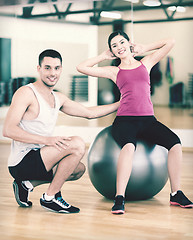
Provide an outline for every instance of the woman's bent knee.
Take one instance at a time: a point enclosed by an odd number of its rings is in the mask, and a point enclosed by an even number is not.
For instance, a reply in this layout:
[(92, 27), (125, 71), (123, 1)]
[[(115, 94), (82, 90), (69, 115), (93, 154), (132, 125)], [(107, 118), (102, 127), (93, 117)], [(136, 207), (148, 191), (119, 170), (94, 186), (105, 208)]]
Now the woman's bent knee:
[(122, 149), (126, 149), (126, 150), (134, 152), (135, 150), (135, 145), (132, 143), (127, 143), (127, 145), (126, 143)]
[(182, 151), (182, 148), (181, 143), (176, 143), (178, 144), (174, 144), (169, 150), (169, 152), (176, 151)]

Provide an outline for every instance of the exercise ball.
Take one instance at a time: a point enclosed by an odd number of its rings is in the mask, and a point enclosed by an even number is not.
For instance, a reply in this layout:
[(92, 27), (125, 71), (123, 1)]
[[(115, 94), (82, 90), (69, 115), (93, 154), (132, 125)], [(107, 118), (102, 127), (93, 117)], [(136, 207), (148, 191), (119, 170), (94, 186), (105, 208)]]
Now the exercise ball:
[[(159, 192), (165, 185), (168, 179), (167, 160), (167, 150), (163, 147), (145, 142), (139, 141), (137, 144), (136, 150), (134, 156), (131, 175), (127, 187), (125, 196), (126, 200), (143, 200), (151, 198)], [(90, 179), (93, 185), (100, 194), (109, 199), (114, 199), (116, 192), (116, 175), (118, 158), (120, 153), (121, 148), (119, 146), (115, 141), (112, 136), (111, 131), (112, 127), (111, 126), (104, 129), (98, 134), (93, 142), (90, 147), (88, 153), (88, 171)]]

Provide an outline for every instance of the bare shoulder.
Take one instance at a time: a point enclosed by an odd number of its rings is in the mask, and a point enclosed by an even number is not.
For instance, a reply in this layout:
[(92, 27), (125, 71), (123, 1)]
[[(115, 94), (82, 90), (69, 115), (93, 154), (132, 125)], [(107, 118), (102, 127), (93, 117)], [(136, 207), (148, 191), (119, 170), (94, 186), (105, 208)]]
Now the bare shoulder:
[(110, 69), (109, 70), (113, 72), (115, 74), (117, 74), (119, 70), (119, 68), (115, 66), (108, 66), (106, 67)]
[(119, 71), (119, 68), (115, 66), (106, 66), (105, 68), (109, 70), (110, 73), (111, 71), (111, 80), (114, 82), (116, 82), (117, 75)]
[(9, 112), (17, 112), (17, 114), (21, 113), (23, 115), (26, 110), (29, 106), (33, 105), (35, 101), (35, 96), (31, 88), (27, 86), (22, 86), (15, 92), (12, 98), (11, 104), (9, 110)]
[(149, 55), (145, 56), (145, 57), (141, 59), (141, 61), (146, 68), (149, 74), (150, 72), (150, 71), (154, 64), (151, 63), (151, 55)]
[(23, 86), (18, 89), (17, 90), (14, 94), (14, 95), (13, 97), (18, 99), (22, 99), (20, 100), (24, 99), (26, 101), (30, 101), (30, 99), (32, 100), (34, 96), (33, 90), (28, 86), (26, 85), (27, 86)]

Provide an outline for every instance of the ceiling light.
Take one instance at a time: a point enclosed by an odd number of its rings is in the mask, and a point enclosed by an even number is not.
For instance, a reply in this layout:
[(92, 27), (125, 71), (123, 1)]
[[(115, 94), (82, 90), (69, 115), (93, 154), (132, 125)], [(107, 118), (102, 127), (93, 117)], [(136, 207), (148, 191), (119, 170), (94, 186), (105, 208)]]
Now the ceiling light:
[(176, 6), (178, 7), (174, 6), (171, 6), (167, 8), (169, 11), (174, 11), (181, 12), (185, 12), (186, 10), (186, 8), (181, 6)]
[(161, 2), (157, 0), (147, 0), (143, 1), (143, 4), (146, 6), (155, 7), (156, 6), (160, 6), (161, 4)]
[(186, 10), (186, 8), (182, 6), (177, 6), (177, 12), (185, 12)]
[(120, 13), (112, 12), (102, 11), (100, 14), (101, 17), (110, 18), (116, 19), (120, 19), (121, 18), (121, 14)]
[(167, 8), (169, 11), (176, 11), (176, 6), (171, 6)]

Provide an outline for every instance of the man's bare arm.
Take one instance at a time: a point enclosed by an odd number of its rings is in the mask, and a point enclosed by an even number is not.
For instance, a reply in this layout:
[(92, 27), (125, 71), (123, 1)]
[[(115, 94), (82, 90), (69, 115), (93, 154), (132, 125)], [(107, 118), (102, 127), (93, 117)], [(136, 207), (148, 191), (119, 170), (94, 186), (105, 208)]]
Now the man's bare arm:
[(88, 119), (92, 119), (102, 117), (112, 113), (116, 111), (121, 103), (118, 102), (106, 105), (97, 106), (87, 107), (77, 102), (73, 101), (61, 94), (60, 93), (60, 98), (62, 102), (62, 104), (61, 111), (65, 113), (66, 114), (73, 116), (86, 118)]
[(68, 141), (71, 139), (70, 138), (63, 136), (48, 137), (34, 134), (32, 134), (22, 129), (19, 125), (19, 124), (25, 113), (28, 109), (32, 103), (32, 98), (34, 97), (33, 93), (29, 88), (24, 86), (17, 90), (13, 97), (9, 110), (4, 123), (3, 132), (3, 136), (6, 137), (10, 138), (14, 140), (27, 143), (40, 144), (51, 146), (54, 146), (59, 149), (64, 148), (65, 150), (68, 145)]

